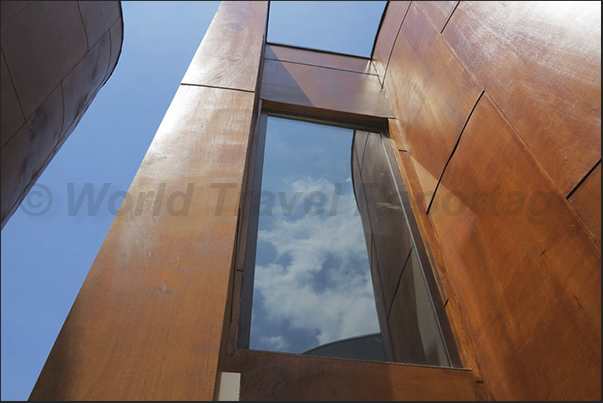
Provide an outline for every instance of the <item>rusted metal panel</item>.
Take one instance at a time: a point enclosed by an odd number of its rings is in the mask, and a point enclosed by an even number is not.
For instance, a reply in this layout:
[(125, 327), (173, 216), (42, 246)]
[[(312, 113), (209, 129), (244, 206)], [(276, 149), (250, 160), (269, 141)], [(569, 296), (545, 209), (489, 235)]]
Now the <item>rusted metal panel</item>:
[(26, 120), (30, 116), (85, 55), (88, 51), (87, 38), (77, 2), (48, 2), (40, 1), (34, 3), (2, 24), (2, 33), (1, 44)]
[(10, 19), (23, 10), (35, 2), (33, 1), (2, 1), (0, 11), (1, 17), (1, 22), (2, 24)]
[(105, 33), (112, 27), (114, 23), (121, 19), (120, 3), (115, 1), (106, 4), (102, 2), (92, 1), (83, 1), (78, 2), (87, 37), (88, 43), (88, 49), (92, 49)]
[(601, 164), (599, 162), (595, 169), (591, 172), (581, 185), (577, 189), (569, 199), (571, 204), (590, 229), (595, 238), (600, 244), (601, 238)]
[(459, 1), (418, 1), (414, 4), (424, 12), (425, 12), (436, 28), (440, 32), (442, 32), (453, 12), (459, 3)]
[(377, 76), (287, 62), (283, 62), (266, 59), (264, 66), (261, 91), (261, 98), (266, 100), (310, 107), (381, 117), (392, 117), (388, 102), (378, 80)]
[[(32, 400), (209, 400), (213, 398), (227, 294), (230, 278), (239, 200), (255, 94), (245, 92), (193, 86), (181, 86), (177, 93), (129, 190), (133, 202), (124, 201), (67, 319), (31, 396)], [(223, 203), (218, 205), (222, 188), (226, 191)]]
[(25, 121), (25, 119), (7, 66), (4, 56), (3, 50), (1, 56), (1, 89), (2, 93), (1, 114), (2, 118), (1, 125), (1, 146), (3, 147), (22, 125)]
[(433, 192), (466, 122), (481, 93), (481, 89), (466, 70), (425, 14), (415, 6), (411, 4), (393, 51), (384, 85), (393, 111), (400, 125), (400, 133), (401, 141), (410, 153), (425, 197), (425, 210), (429, 205)]
[(227, 1), (222, 2), (182, 81), (182, 84), (201, 85), (250, 91), (255, 91), (266, 24), (268, 1), (246, 2)]
[[(121, 35), (122, 23), (119, 2), (93, 2), (82, 5), (77, 2), (20, 2), (7, 1), (2, 4), (2, 228), (4, 226), (81, 118), (115, 66), (121, 46)], [(119, 32), (118, 41), (111, 43), (111, 25)], [(86, 31), (84, 21), (88, 21), (90, 30)], [(84, 11), (85, 18), (80, 11), (81, 5)]]
[(112, 26), (110, 30), (111, 40), (111, 59), (109, 64), (109, 68), (106, 75), (107, 79), (113, 72), (120, 56), (122, 46), (123, 38), (123, 24), (121, 19)]
[(34, 112), (32, 116), (20, 127), (12, 138), (1, 149), (1, 179), (0, 183), (2, 198), (1, 210), (2, 216), (2, 225), (5, 225), (27, 193), (33, 186), (60, 145), (63, 122), (63, 94), (61, 85), (59, 85)]
[(600, 342), (601, 338), (600, 249), (581, 220), (490, 99), (484, 95), (475, 109), (456, 150), (442, 178), (429, 213), (432, 219), (447, 266), (450, 281), (457, 294), (459, 306), (473, 340), (484, 381), (495, 400), (529, 400), (600, 399)]
[(390, 57), (399, 29), (411, 3), (410, 1), (390, 1), (387, 6), (386, 13), (378, 33), (374, 51), (372, 56), (376, 71), (378, 72), (382, 82), (385, 77)]
[(472, 371), (411, 365), (308, 356), (248, 350), (237, 350), (225, 365), (225, 371), (241, 372), (241, 400), (275, 400), (279, 401), (294, 400), (367, 400), (373, 401), (396, 400), (476, 400)]
[(370, 59), (348, 56), (327, 52), (315, 51), (293, 47), (273, 44), (266, 45), (265, 58), (273, 60), (284, 61), (312, 65), (322, 67), (326, 67), (341, 70), (367, 74), (376, 74), (371, 65)]
[(568, 195), (597, 162), (601, 157), (601, 2), (557, 2), (553, 3), (531, 2), (483, 2), (463, 1), (457, 8), (445, 29), (443, 35), (471, 72), (477, 78), (564, 195)]
[[(109, 65), (111, 57), (111, 35), (108, 29), (85, 56), (62, 82), (65, 109), (64, 112), (64, 121), (68, 124), (80, 119), (104, 82), (107, 75), (108, 70), (113, 67)], [(63, 130), (68, 129), (65, 126)]]

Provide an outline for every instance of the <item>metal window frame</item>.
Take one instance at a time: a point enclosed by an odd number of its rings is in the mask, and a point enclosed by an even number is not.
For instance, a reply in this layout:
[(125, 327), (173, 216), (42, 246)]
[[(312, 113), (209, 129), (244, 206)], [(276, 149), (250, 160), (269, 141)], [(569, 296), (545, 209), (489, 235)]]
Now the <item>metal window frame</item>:
[[(230, 342), (234, 344), (230, 349), (249, 350), (257, 239), (261, 187), (264, 159), (264, 152), (268, 117), (275, 117), (318, 124), (379, 133), (383, 139), (391, 140), (387, 125), (344, 119), (314, 116), (307, 114), (286, 111), (282, 111), (277, 108), (264, 108), (260, 105), (256, 125), (250, 147), (250, 155), (243, 184), (235, 253), (235, 269), (242, 271), (242, 282), (234, 282), (233, 297), (233, 309), (231, 313), (231, 333)], [(421, 236), (417, 222), (400, 169), (392, 147), (387, 147), (387, 141), (382, 141), (387, 161), (395, 182), (410, 232), (412, 241), (420, 261), (424, 278), (431, 297), (432, 306), (437, 318), (452, 368), (464, 368), (459, 353), (433, 269), (428, 257), (424, 241)]]

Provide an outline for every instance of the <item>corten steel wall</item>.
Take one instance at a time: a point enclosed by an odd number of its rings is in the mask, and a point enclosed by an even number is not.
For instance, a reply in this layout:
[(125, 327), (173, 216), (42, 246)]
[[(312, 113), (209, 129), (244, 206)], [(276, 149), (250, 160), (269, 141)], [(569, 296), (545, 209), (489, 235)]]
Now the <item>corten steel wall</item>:
[[(256, 91), (267, 13), (267, 2), (223, 2), (212, 22), (164, 118), (129, 190), (133, 196), (146, 191), (141, 204), (127, 214), (117, 215), (61, 331), (30, 397), (34, 400), (210, 400), (214, 397), (223, 324), (230, 279), (237, 216), (232, 212), (237, 209), (256, 97)], [(231, 190), (223, 202), (224, 214), (216, 215), (216, 203), (220, 190), (211, 184), (238, 186), (239, 192)]]
[[(372, 60), (264, 44), (267, 3), (223, 3), (199, 49), (129, 191), (131, 195), (146, 191), (139, 208), (116, 218), (32, 393), (32, 399), (213, 399), (219, 371), (241, 372), (241, 399), (336, 399), (351, 400), (484, 399), (483, 380), (495, 399), (600, 398), (600, 239), (594, 219), (600, 199), (599, 139), (588, 130), (600, 130), (600, 71), (600, 29), (586, 40), (580, 30), (599, 21), (588, 9), (582, 26), (571, 25), (535, 4), (427, 3), (391, 2), (383, 21)], [(260, 108), (364, 123), (389, 124), (392, 141), (430, 261), (441, 278), (440, 291), (466, 369), (452, 369), (264, 352), (236, 348), (243, 276), (243, 262), (251, 199), (246, 193), (257, 155), (256, 116)], [(525, 204), (522, 211), (489, 209), (496, 190), (504, 195), (548, 194), (555, 209), (543, 219), (542, 207)], [(169, 214), (158, 193), (181, 191), (181, 200), (193, 183), (186, 215)], [(235, 183), (236, 191), (226, 192), (221, 215), (215, 215), (220, 190), (211, 184)], [(567, 170), (555, 171), (540, 159), (563, 160), (567, 156)], [(573, 134), (588, 144), (587, 150), (574, 148)], [(549, 155), (537, 142), (549, 136)], [(570, 6), (564, 15), (572, 17), (582, 9)], [(575, 156), (590, 158), (594, 149), (596, 159), (585, 163)], [(478, 193), (475, 204), (462, 198)], [(528, 141), (534, 129), (542, 133)]]
[(601, 282), (600, 262), (601, 30), (600, 3), (514, 2), (389, 2), (372, 58), (396, 118), (390, 120), (390, 130), (398, 145), (400, 162), (416, 207), (417, 216), (449, 297), (447, 309), (466, 366), (473, 368), (495, 400), (601, 399)]
[[(238, 242), (235, 250), (233, 296), (227, 315), (227, 337), (221, 359), (225, 371), (241, 373), (240, 400), (477, 400), (486, 398), (486, 394), (470, 369), (442, 368), (387, 362), (372, 362), (249, 350), (236, 347), (240, 309), (250, 298), (243, 287), (247, 231), (255, 231), (249, 222), (251, 198), (247, 197), (254, 186), (247, 182), (244, 192)], [(393, 115), (370, 59), (272, 44), (266, 44), (260, 95), (262, 109), (317, 118), (335, 119), (349, 123), (385, 125)], [(253, 181), (258, 136), (254, 136), (246, 178)]]
[[(32, 392), (31, 400), (127, 399), (205, 400), (214, 399), (220, 371), (241, 372), (241, 399), (452, 399), (473, 400), (483, 395), (470, 370), (369, 362), (235, 349), (241, 297), (243, 234), (249, 221), (238, 221), (239, 210), (248, 211), (251, 199), (241, 192), (252, 173), (257, 149), (256, 118), (261, 106), (314, 115), (383, 123), (393, 116), (370, 60), (274, 46), (267, 48), (264, 56), (267, 2), (223, 2), (193, 60), (129, 191), (133, 196), (142, 194), (142, 203), (126, 215), (117, 215)], [(171, 206), (161, 199), (179, 192), (185, 203)], [(216, 214), (222, 185), (232, 186), (221, 204), (221, 214)], [(183, 208), (188, 214), (178, 215)]]
[(1, 101), (1, 221), (3, 227), (56, 153), (74, 129), (100, 89), (112, 73), (117, 63), (122, 46), (123, 26), (120, 2), (53, 2), (1, 1), (2, 90)]

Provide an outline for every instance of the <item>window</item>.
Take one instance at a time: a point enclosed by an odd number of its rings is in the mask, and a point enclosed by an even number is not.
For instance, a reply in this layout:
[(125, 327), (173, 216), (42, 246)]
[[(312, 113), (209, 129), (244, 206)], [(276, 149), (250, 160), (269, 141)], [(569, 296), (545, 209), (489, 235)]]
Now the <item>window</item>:
[(238, 347), (269, 351), (446, 366), (461, 366), (438, 293), (433, 297), (435, 285), (423, 246), (418, 234), (409, 204), (404, 202), (405, 190), (385, 134), (374, 128), (365, 128), (299, 119), (266, 112), (262, 115), (252, 187), (253, 191), (246, 247)]

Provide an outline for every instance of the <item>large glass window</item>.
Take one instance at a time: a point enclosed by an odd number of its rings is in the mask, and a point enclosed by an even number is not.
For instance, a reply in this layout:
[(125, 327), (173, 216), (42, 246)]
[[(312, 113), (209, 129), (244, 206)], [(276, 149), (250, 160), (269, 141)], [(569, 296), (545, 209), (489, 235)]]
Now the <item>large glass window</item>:
[(435, 282), (430, 278), (424, 248), (413, 232), (414, 219), (408, 216), (410, 205), (404, 203), (405, 190), (398, 171), (392, 167), (391, 147), (387, 147), (388, 138), (377, 130), (364, 130), (263, 114), (259, 140), (254, 187), (255, 191), (250, 220), (254, 222), (248, 235), (243, 295), (252, 296), (241, 302), (241, 320), (247, 322), (239, 330), (240, 346), (258, 350), (445, 366), (453, 366), (459, 360), (453, 340), (447, 340), (446, 333), (449, 329), (438, 295), (432, 296)]

